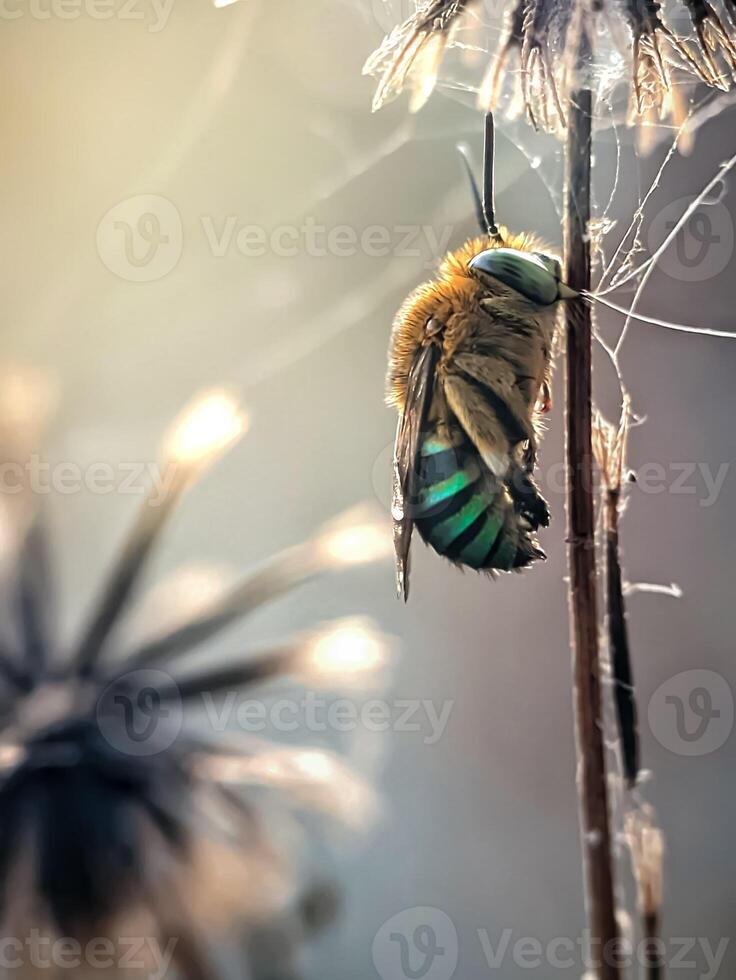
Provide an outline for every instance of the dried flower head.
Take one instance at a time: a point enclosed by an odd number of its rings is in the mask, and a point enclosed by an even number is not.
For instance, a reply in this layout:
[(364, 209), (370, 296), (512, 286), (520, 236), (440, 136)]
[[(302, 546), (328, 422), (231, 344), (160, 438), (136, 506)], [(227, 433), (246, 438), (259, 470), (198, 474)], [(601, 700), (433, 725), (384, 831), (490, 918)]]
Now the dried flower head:
[[(518, 87), (518, 98), (534, 127), (553, 132), (566, 126), (564, 103), (577, 80), (576, 61), (582, 36), (588, 48), (590, 67), (605, 67), (608, 38), (620, 38), (618, 59), (630, 58), (632, 84), (631, 119), (657, 120), (672, 115), (678, 125), (683, 119), (682, 100), (678, 95), (678, 74), (726, 90), (736, 81), (736, 5), (733, 0), (723, 0), (725, 7), (722, 15), (709, 0), (680, 0), (692, 23), (693, 37), (681, 38), (666, 23), (659, 0), (624, 0), (616, 4), (600, 0), (515, 0), (507, 12), (504, 32), (479, 87), (478, 103), (480, 108), (494, 110), (499, 106), (505, 78), (510, 77)], [(419, 110), (435, 87), (441, 58), (461, 26), (471, 4), (446, 0), (418, 0), (416, 13), (395, 29), (366, 63), (363, 72), (380, 77), (373, 109), (396, 97), (406, 85), (412, 92), (410, 109)], [(510, 58), (518, 57), (518, 70), (510, 71)]]
[(376, 804), (369, 787), (334, 754), (317, 749), (289, 748), (203, 724), (201, 707), (230, 691), (252, 697), (264, 685), (285, 678), (330, 689), (369, 681), (386, 661), (387, 639), (365, 618), (332, 622), (245, 655), (213, 658), (207, 654), (207, 641), (261, 606), (317, 574), (383, 556), (392, 547), (378, 520), (364, 509), (322, 528), (312, 540), (275, 556), (245, 578), (147, 640), (129, 646), (120, 624), (136, 597), (146, 562), (177, 500), (210, 463), (236, 441), (245, 429), (245, 417), (235, 400), (223, 392), (209, 392), (186, 411), (166, 441), (165, 457), (175, 466), (175, 479), (148, 497), (108, 577), (82, 635), (71, 651), (58, 650), (50, 614), (52, 588), (45, 521), (28, 492), (30, 519), (21, 535), (6, 538), (9, 597), (18, 640), (0, 648), (0, 922), (6, 935), (24, 939), (33, 932), (83, 942), (101, 936), (115, 944), (126, 935), (150, 936), (165, 948), (171, 939), (176, 969), (190, 980), (214, 976), (203, 942), (208, 931), (236, 925), (254, 934), (291, 902), (293, 883), (289, 862), (272, 837), (253, 793), (275, 788), (294, 807), (308, 807), (358, 826), (372, 817)]
[(374, 111), (398, 96), (407, 84), (411, 90), (410, 109), (416, 112), (424, 105), (434, 89), (442, 57), (461, 19), (479, 0), (419, 0), (415, 13), (385, 38), (383, 43), (366, 61), (363, 72), (368, 75), (378, 75), (380, 80), (373, 102)]

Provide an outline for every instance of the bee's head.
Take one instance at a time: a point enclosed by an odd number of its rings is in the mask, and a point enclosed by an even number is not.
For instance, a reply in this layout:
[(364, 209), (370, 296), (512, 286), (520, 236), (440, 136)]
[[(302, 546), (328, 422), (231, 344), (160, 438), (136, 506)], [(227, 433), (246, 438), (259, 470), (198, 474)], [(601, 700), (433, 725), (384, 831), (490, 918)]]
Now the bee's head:
[(577, 294), (561, 281), (561, 269), (559, 260), (554, 256), (541, 252), (533, 252), (504, 247), (496, 247), (479, 252), (470, 259), (468, 267), (472, 275), (491, 288), (499, 282), (512, 289), (537, 306), (548, 306), (561, 300), (573, 297)]

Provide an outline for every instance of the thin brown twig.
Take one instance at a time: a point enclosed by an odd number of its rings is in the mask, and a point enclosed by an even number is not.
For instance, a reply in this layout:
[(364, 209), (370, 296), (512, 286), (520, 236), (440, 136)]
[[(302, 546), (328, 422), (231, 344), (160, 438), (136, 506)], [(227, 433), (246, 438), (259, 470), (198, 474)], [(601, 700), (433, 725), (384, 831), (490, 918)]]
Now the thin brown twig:
[[(610, 953), (619, 938), (615, 909), (609, 809), (602, 724), (596, 578), (595, 525), (592, 467), (592, 310), (584, 299), (575, 299), (566, 305), (567, 460), (569, 597), (579, 778), (578, 783), (587, 913), (592, 950), (598, 958), (597, 973), (598, 980), (620, 980), (621, 973)], [(581, 86), (571, 95), (568, 113), (565, 186), (565, 282), (580, 293), (591, 288), (591, 241), (589, 233), (591, 210), (592, 91)], [(586, 63), (589, 47), (586, 31), (582, 31), (577, 61), (578, 68)]]

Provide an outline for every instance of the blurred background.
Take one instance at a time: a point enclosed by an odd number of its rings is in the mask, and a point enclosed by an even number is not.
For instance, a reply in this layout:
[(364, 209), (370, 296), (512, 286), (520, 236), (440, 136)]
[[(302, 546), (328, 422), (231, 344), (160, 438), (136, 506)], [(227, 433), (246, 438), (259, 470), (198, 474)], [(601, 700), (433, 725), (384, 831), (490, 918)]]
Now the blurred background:
[[(441, 253), (474, 232), (470, 201), (454, 144), (466, 140), (479, 158), (480, 120), (465, 89), (482, 75), (483, 55), (471, 52), (418, 117), (410, 117), (403, 100), (371, 116), (372, 80), (360, 77), (363, 60), (411, 5), (377, 0), (248, 0), (217, 10), (206, 0), (135, 0), (131, 3), (7, 0), (0, 15), (3, 362), (47, 370), (58, 387), (58, 405), (41, 457), (50, 467), (149, 464), (168, 421), (197, 388), (226, 384), (242, 396), (251, 417), (250, 435), (187, 499), (155, 560), (154, 579), (190, 562), (239, 570), (300, 539), (339, 510), (367, 498), (386, 508), (395, 417), (383, 404), (385, 356), (392, 315), (408, 291), (428, 276)], [(304, 975), (323, 980), (376, 976), (450, 978), (453, 958), (420, 950), (427, 936), (457, 955), (457, 976), (521, 978), (531, 971), (511, 948), (518, 938), (579, 940), (583, 922), (565, 584), (565, 536), (562, 486), (563, 372), (559, 369), (539, 473), (554, 515), (542, 541), (550, 560), (524, 575), (490, 580), (458, 572), (416, 543), (411, 601), (405, 608), (396, 601), (391, 564), (321, 581), (260, 615), (252, 630), (287, 632), (327, 616), (365, 612), (400, 639), (402, 653), (387, 693), (389, 732), (354, 731), (347, 747), (355, 765), (374, 779), (385, 800), (385, 816), (367, 839), (347, 841), (319, 858), (341, 883), (345, 901), (338, 923), (309, 951)], [(627, 578), (634, 582), (678, 585), (683, 596), (635, 593), (628, 604), (646, 767), (654, 773), (642, 792), (656, 807), (667, 840), (664, 935), (693, 938), (677, 977), (732, 976), (736, 967), (733, 836), (733, 516), (736, 500), (733, 410), (734, 343), (632, 322), (620, 359), (642, 425), (632, 430), (629, 465), (638, 473), (622, 528)], [(664, 257), (640, 301), (644, 313), (721, 330), (734, 330), (734, 180), (727, 177)], [(63, 637), (70, 637), (139, 500), (133, 491), (65, 488), (60, 481), (51, 496)], [(533, 229), (559, 248), (560, 146), (518, 124), (502, 124), (497, 153), (499, 219), (517, 229)], [(736, 109), (702, 112), (690, 156), (674, 155), (646, 209), (640, 241), (651, 249), (735, 148)], [(594, 174), (600, 213), (607, 212), (605, 247), (611, 253), (672, 142), (665, 126), (651, 155), (639, 156), (615, 106), (601, 122)], [(614, 419), (619, 390), (609, 360), (596, 352), (597, 403)], [(570, 962), (540, 966), (540, 976), (577, 977), (583, 972), (578, 947)], [(601, 310), (601, 332), (615, 339), (622, 318)], [(495, 968), (488, 960), (506, 931), (511, 944)], [(717, 973), (700, 940), (715, 951), (727, 939)], [(401, 966), (401, 933), (414, 958)], [(621, 862), (622, 886), (631, 894), (628, 867)]]

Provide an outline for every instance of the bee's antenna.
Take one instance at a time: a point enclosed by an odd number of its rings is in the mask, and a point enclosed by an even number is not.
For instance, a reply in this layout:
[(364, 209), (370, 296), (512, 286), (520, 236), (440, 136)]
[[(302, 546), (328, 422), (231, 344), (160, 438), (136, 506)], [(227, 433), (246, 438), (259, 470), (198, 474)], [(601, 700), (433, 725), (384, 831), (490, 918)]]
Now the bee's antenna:
[(470, 185), (478, 225), (482, 234), (486, 234), (497, 241), (502, 243), (502, 238), (495, 222), (495, 212), (493, 186), (494, 182), (494, 151), (495, 137), (493, 114), (489, 111), (486, 115), (483, 166), (483, 192), (482, 196), (474, 175), (468, 147), (464, 144), (458, 144), (457, 148), (460, 153)]
[(494, 191), (495, 136), (495, 129), (493, 115), (489, 110), (485, 117), (485, 129), (483, 167), (483, 188), (482, 211), (485, 228), (490, 237), (501, 240), (501, 236), (498, 230), (495, 220)]
[(460, 154), (470, 184), (477, 221), (482, 234), (487, 233), (485, 217), (480, 191), (474, 175), (469, 155), (468, 147), (464, 144), (458, 144), (457, 148)]

